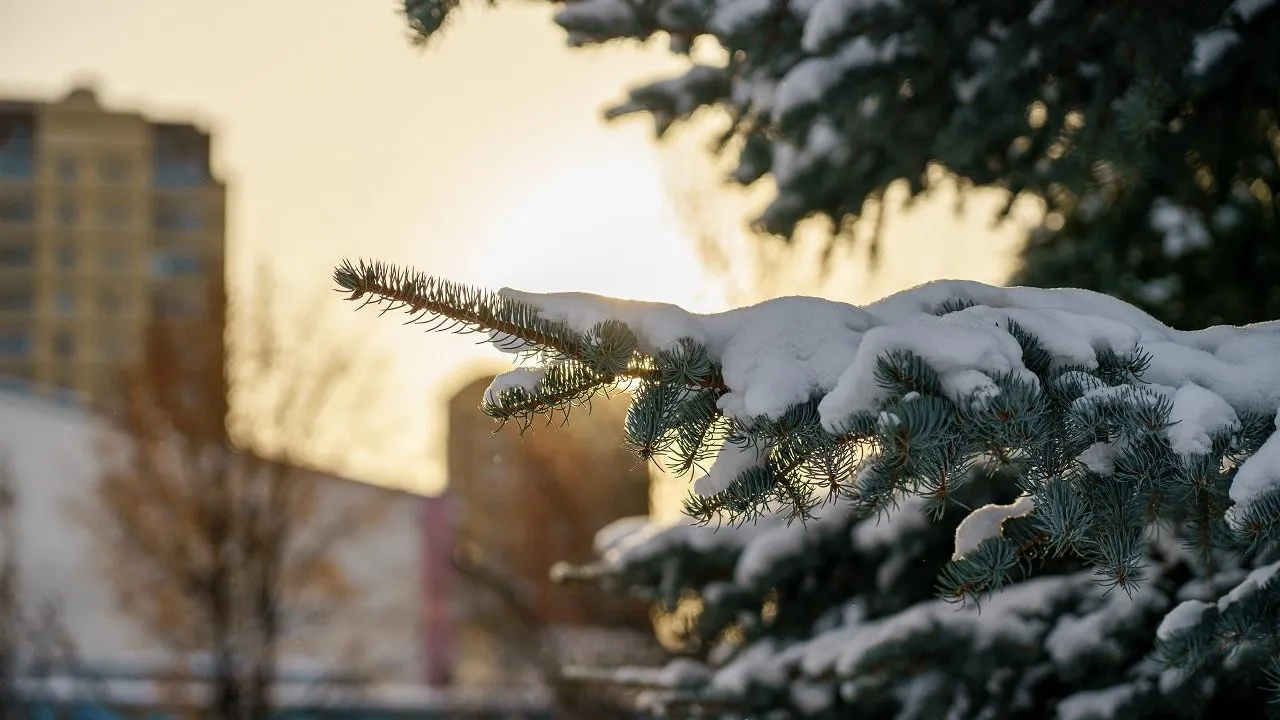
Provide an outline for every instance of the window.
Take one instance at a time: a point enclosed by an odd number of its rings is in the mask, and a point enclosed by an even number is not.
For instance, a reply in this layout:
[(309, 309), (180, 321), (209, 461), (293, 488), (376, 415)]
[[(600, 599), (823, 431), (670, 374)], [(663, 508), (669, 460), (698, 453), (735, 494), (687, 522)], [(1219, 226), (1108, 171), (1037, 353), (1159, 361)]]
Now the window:
[(65, 331), (61, 331), (54, 337), (54, 352), (59, 356), (65, 358), (70, 357), (74, 351), (74, 344), (73, 339), (70, 333)]
[(129, 221), (129, 206), (123, 201), (109, 201), (102, 210), (102, 217), (105, 224), (114, 228), (119, 228), (128, 225)]
[(32, 222), (34, 215), (34, 203), (30, 197), (0, 197), (0, 222), (27, 223)]
[(152, 257), (153, 272), (158, 275), (169, 276), (176, 276), (198, 274), (204, 270), (204, 263), (199, 257), (175, 252), (155, 252)]
[(0, 246), (0, 267), (8, 267), (12, 268), (29, 267), (32, 263), (32, 253), (30, 248), (26, 246)]
[(8, 287), (10, 288), (0, 288), (0, 311), (26, 311), (31, 309), (33, 302), (32, 294), (28, 288)]
[(191, 187), (204, 185), (210, 177), (209, 164), (209, 138), (193, 126), (185, 125), (158, 124), (153, 126), (154, 130), (153, 142), (154, 184), (160, 187)]
[(75, 184), (78, 172), (78, 164), (75, 157), (69, 156), (61, 156), (57, 162), (56, 171), (58, 182), (65, 184)]
[(72, 226), (76, 223), (77, 213), (77, 209), (73, 200), (65, 198), (58, 202), (58, 212), (57, 219), (59, 224), (63, 226)]
[(13, 114), (9, 115), (0, 115), (0, 177), (13, 178), (30, 178), (34, 175), (33, 117), (26, 114)]
[(154, 228), (162, 230), (200, 230), (204, 225), (202, 212), (196, 207), (168, 204), (161, 204), (156, 207)]
[(65, 241), (58, 247), (56, 256), (58, 268), (65, 270), (75, 267), (76, 255), (74, 246), (70, 243)]
[(124, 310), (125, 299), (123, 291), (118, 287), (108, 287), (101, 290), (99, 294), (99, 308), (102, 313), (113, 315), (119, 314)]
[(132, 268), (130, 262), (131, 254), (127, 247), (115, 245), (100, 246), (98, 251), (99, 263), (104, 270), (117, 273), (131, 272)]
[(65, 315), (70, 314), (74, 312), (76, 303), (75, 293), (72, 289), (64, 288), (58, 292), (56, 299), (57, 313)]
[(119, 185), (128, 183), (132, 175), (129, 160), (119, 155), (110, 155), (103, 159), (100, 168), (100, 179), (107, 184)]
[(0, 355), (27, 355), (30, 351), (30, 343), (28, 335), (25, 331), (17, 330), (0, 330)]

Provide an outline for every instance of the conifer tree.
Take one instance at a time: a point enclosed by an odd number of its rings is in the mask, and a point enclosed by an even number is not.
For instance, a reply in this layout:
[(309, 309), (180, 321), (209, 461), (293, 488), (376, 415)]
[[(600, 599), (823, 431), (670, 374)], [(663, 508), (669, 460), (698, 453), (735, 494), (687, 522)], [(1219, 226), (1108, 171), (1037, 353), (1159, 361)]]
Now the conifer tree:
[[(803, 218), (822, 215), (843, 226), (856, 218), (893, 183), (905, 183), (914, 198), (948, 173), (929, 173), (938, 164), (965, 186), (992, 187), (1043, 199), (1047, 218), (1025, 254), (1019, 285), (1091, 287), (1133, 302), (1179, 328), (1271, 319), (1280, 311), (1280, 291), (1272, 280), (1280, 269), (1276, 200), (1280, 184), (1280, 4), (1272, 0), (1180, 0), (1159, 5), (1058, 0), (946, 1), (896, 0), (573, 0), (559, 4), (555, 19), (574, 47), (666, 37), (673, 53), (688, 54), (698, 40), (724, 49), (724, 60), (691, 59), (687, 73), (634, 87), (605, 116), (649, 115), (660, 135), (705, 107), (724, 112), (731, 122), (715, 148), (737, 159), (731, 180), (747, 185), (769, 177), (777, 191), (758, 219), (760, 229), (789, 237)], [(461, 0), (404, 0), (405, 14), (418, 39), (431, 38), (459, 8)]]
[(781, 298), (720, 314), (696, 315), (670, 305), (621, 301), (592, 295), (492, 292), (386, 265), (361, 263), (337, 267), (334, 280), (349, 297), (439, 328), (479, 333), (526, 363), (494, 380), (480, 407), (494, 419), (522, 423), (563, 413), (620, 384), (635, 392), (624, 430), (637, 454), (697, 477), (685, 506), (692, 522), (660, 527), (627, 522), (600, 532), (597, 563), (559, 569), (560, 578), (596, 582), (690, 611), (688, 654), (660, 669), (570, 670), (577, 678), (638, 687), (647, 708), (667, 716), (869, 718), (1061, 718), (1261, 716), (1280, 665), (1280, 554), (1280, 323), (1175, 331), (1128, 303), (1089, 291), (993, 287), (971, 282), (934, 282), (861, 307), (813, 298)]

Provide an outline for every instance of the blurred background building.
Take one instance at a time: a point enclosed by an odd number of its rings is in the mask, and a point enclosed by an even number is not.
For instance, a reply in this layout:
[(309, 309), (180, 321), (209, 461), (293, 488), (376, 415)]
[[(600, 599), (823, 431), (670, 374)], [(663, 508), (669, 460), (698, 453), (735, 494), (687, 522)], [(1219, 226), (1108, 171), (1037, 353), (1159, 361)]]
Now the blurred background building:
[(210, 171), (210, 136), (192, 124), (152, 122), (140, 114), (101, 107), (92, 89), (80, 87), (55, 102), (0, 98), (0, 377), (32, 383), (39, 392), (72, 392), (86, 399), (105, 399), (117, 387), (120, 370), (136, 359), (146, 325), (151, 317), (194, 318), (202, 314), (212, 278), (220, 282), (224, 274), (226, 190)]
[[(57, 100), (0, 99), (0, 452), (4, 489), (0, 513), (0, 706), (16, 697), (54, 707), (139, 712), (207, 705), (212, 671), (201, 653), (177, 654), (129, 604), (124, 571), (109, 559), (107, 536), (92, 518), (104, 467), (103, 442), (121, 427), (110, 422), (127, 398), (131, 370), (141, 367), (158, 321), (182, 340), (185, 326), (204, 339), (187, 344), (218, 366), (225, 365), (226, 187), (211, 172), (211, 135), (193, 123), (153, 121), (141, 113), (103, 107), (92, 88), (77, 87)], [(448, 401), (448, 488), (441, 497), (427, 497), (302, 467), (296, 477), (318, 488), (303, 532), (322, 531), (338, 510), (364, 504), (378, 507), (377, 517), (342, 538), (325, 570), (354, 591), (328, 606), (320, 622), (283, 636), (274, 691), (281, 708), (343, 707), (424, 717), (535, 717), (581, 691), (555, 687), (556, 673), (563, 664), (609, 665), (660, 658), (646, 606), (579, 584), (556, 586), (548, 573), (556, 561), (588, 559), (596, 530), (616, 519), (650, 512), (650, 470), (623, 447), (621, 429), (627, 403), (621, 398), (597, 400), (588, 421), (498, 431), (477, 406), (491, 375), (460, 388)], [(227, 375), (201, 374), (200, 413), (219, 426), (228, 409)]]
[(551, 669), (574, 663), (605, 667), (617, 662), (651, 659), (661, 653), (654, 639), (646, 604), (579, 583), (562, 585), (552, 582), (550, 570), (557, 562), (589, 560), (596, 531), (617, 519), (650, 513), (650, 469), (624, 446), (622, 432), (628, 401), (624, 396), (594, 398), (590, 407), (573, 408), (569, 421), (554, 416), (521, 432), (512, 422), (495, 431), (494, 422), (475, 407), (493, 378), (486, 375), (464, 386), (450, 399), (448, 435), (449, 500), (456, 507), (458, 591), (468, 599), (460, 614), (456, 681), (461, 685), (479, 686), (544, 681)]

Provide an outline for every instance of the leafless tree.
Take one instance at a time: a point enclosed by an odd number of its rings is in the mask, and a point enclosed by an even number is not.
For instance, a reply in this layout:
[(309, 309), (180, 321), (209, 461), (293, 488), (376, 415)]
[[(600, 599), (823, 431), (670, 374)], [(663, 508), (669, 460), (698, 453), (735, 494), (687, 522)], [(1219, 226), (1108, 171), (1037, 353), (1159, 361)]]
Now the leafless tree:
[(0, 458), (0, 720), (16, 720), (27, 716), (24, 706), (51, 676), (58, 673), (74, 676), (83, 681), (82, 702), (104, 701), (107, 696), (103, 685), (80, 662), (78, 649), (65, 624), (57, 597), (46, 597), (30, 606), (23, 596), (20, 517), (21, 507), (18, 486), (7, 458)]
[[(283, 640), (319, 628), (359, 592), (345, 577), (333, 554), (336, 547), (374, 524), (384, 509), (376, 499), (334, 498), (323, 475), (308, 468), (326, 442), (341, 448), (333, 436), (323, 437), (324, 419), (351, 409), (350, 402), (368, 397), (370, 374), (360, 374), (355, 353), (330, 346), (315, 314), (286, 326), (276, 321), (270, 300), (259, 291), (237, 316), (240, 332), (229, 346), (224, 337), (227, 304), (221, 288), (215, 288), (202, 316), (177, 320), (158, 318), (148, 327), (142, 356), (123, 378), (124, 397), (106, 415), (111, 427), (102, 445), (103, 469), (92, 515), (103, 531), (109, 570), (122, 601), (157, 639), (190, 665), (174, 677), (205, 675), (209, 694), (198, 702), (209, 716), (223, 720), (255, 720), (269, 715)], [(282, 342), (286, 329), (302, 342)], [(260, 276), (257, 288), (269, 288), (269, 277)]]

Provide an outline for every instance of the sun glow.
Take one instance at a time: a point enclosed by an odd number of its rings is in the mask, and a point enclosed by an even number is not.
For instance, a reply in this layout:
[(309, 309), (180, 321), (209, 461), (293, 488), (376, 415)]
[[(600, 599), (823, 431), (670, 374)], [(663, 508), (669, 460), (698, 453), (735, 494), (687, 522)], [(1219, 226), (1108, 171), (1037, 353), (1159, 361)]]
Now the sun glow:
[(721, 309), (715, 283), (705, 275), (692, 242), (686, 237), (674, 212), (653, 153), (636, 151), (588, 156), (563, 169), (554, 169), (545, 177), (531, 178), (495, 204), (502, 212), (489, 226), (479, 228), (478, 252), (469, 276), (482, 286), (495, 287), (507, 286), (534, 292), (581, 291), (634, 299), (675, 303), (692, 310), (707, 311)]

